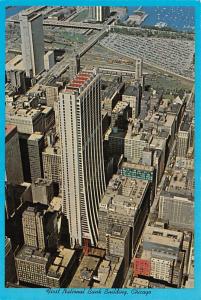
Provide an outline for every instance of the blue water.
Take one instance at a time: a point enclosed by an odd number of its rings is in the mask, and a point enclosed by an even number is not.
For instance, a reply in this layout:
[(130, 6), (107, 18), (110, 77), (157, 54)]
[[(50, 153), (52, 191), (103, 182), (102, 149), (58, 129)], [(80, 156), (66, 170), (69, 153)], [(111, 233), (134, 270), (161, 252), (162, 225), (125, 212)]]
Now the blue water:
[[(179, 31), (190, 31), (194, 30), (195, 22), (195, 11), (194, 7), (184, 7), (180, 6), (170, 7), (159, 7), (155, 6), (157, 7), (142, 7), (143, 12), (144, 11), (149, 15), (142, 24), (143, 25), (153, 26), (157, 23), (160, 22), (164, 22), (170, 27)], [(128, 9), (128, 13), (129, 15), (133, 13), (133, 10), (135, 10), (139, 7), (129, 7)]]

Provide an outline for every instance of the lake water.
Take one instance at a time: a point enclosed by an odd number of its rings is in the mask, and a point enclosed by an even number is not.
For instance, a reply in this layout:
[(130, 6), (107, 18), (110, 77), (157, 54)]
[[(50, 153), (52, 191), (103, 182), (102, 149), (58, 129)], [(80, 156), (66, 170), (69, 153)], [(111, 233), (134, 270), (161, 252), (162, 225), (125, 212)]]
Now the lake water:
[[(143, 5), (142, 10), (144, 11), (149, 15), (142, 24), (142, 25), (146, 25), (153, 26), (157, 23), (160, 22), (165, 22), (168, 26), (174, 29), (176, 29), (180, 31), (190, 31), (194, 30), (194, 27), (195, 11), (194, 7), (184, 7), (180, 6), (170, 7), (171, 6), (165, 7), (144, 7)], [(129, 15), (133, 13), (133, 10), (135, 10), (139, 7), (129, 7), (128, 9), (128, 13)]]

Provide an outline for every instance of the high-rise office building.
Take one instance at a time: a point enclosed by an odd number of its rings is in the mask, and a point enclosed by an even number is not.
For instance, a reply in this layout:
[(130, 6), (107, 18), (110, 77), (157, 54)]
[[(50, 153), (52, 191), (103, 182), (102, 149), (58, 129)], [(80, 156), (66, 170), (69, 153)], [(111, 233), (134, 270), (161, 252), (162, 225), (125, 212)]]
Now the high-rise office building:
[(95, 71), (84, 71), (78, 74), (62, 93), (59, 94), (60, 135), (61, 145), (62, 179), (62, 193), (63, 201), (62, 208), (64, 213), (68, 219), (71, 242), (72, 247), (77, 244), (82, 245), (83, 239), (89, 240), (92, 246), (96, 244), (98, 236), (98, 208), (101, 197), (105, 190), (104, 163), (103, 156), (102, 133), (102, 128), (100, 90), (100, 75)]
[(182, 120), (180, 127), (178, 131), (177, 146), (177, 156), (184, 157), (186, 156), (189, 146), (190, 142), (190, 131), (191, 123), (192, 119), (191, 119), (189, 114), (187, 113), (185, 113)]
[(23, 212), (22, 219), (23, 229), (24, 241), (27, 246), (31, 246), (36, 248), (43, 249), (45, 248), (44, 232), (43, 223), (43, 215), (40, 215), (34, 207), (29, 207)]
[(37, 179), (43, 177), (42, 158), (42, 152), (44, 145), (44, 136), (38, 133), (33, 133), (28, 139), (28, 149), (30, 165), (31, 177), (32, 182), (33, 182)]
[(110, 8), (107, 6), (93, 6), (89, 7), (89, 17), (96, 20), (96, 21), (100, 22), (104, 22), (110, 15)]
[(6, 127), (6, 177), (7, 183), (17, 184), (21, 184), (24, 181), (23, 174), (22, 164), (20, 150), (19, 139), (18, 135), (17, 128), (16, 126), (7, 124)]
[(42, 205), (36, 205), (33, 207), (29, 207), (23, 212), (22, 217), (23, 232), (24, 238), (24, 242), (26, 246), (34, 247), (36, 249), (43, 250), (47, 249), (49, 250), (53, 249), (57, 249), (58, 243), (58, 224), (57, 222), (58, 216), (57, 212), (51, 212), (46, 210), (46, 206)]
[(43, 23), (43, 18), (41, 14), (36, 13), (31, 9), (20, 12), (20, 26), (22, 46), (22, 53), (24, 68), (25, 66), (26, 76), (30, 78), (34, 77), (38, 74), (44, 70), (44, 46)]

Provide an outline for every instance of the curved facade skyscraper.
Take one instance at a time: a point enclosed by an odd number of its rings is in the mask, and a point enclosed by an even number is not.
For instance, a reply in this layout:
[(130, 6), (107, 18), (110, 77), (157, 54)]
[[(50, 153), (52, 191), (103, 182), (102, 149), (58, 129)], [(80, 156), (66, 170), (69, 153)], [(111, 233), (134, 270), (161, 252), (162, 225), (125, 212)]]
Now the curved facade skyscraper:
[(105, 190), (104, 163), (103, 155), (102, 132), (101, 104), (100, 93), (100, 75), (93, 71), (83, 71), (77, 75), (59, 96), (60, 137), (61, 141), (62, 175), (62, 194), (63, 200), (62, 209), (68, 220), (71, 242), (71, 246), (82, 245), (85, 239), (90, 241), (90, 245), (95, 245), (98, 238), (98, 209), (101, 198)]

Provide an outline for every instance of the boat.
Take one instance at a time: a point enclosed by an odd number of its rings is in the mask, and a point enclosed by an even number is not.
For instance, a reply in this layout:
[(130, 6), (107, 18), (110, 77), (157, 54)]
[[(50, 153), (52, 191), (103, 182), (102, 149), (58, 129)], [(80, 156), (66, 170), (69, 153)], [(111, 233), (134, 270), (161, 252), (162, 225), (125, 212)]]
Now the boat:
[(159, 22), (155, 24), (155, 27), (161, 28), (165, 28), (169, 25), (167, 23), (163, 22)]

